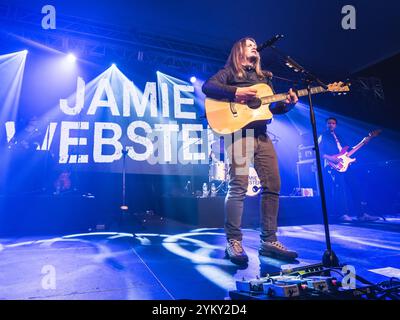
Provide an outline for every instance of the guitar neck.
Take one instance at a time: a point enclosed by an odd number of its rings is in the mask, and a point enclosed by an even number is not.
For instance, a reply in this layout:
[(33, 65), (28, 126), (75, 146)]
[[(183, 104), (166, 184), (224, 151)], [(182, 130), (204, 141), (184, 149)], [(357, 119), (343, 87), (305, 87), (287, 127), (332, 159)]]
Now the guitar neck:
[(347, 157), (348, 155), (349, 157), (353, 155), (356, 152), (367, 143), (365, 143), (365, 138), (355, 146), (352, 149), (352, 150), (347, 153)]
[[(286, 100), (287, 96), (287, 93), (282, 93), (280, 94), (276, 94), (271, 96), (263, 97), (261, 99), (263, 104), (267, 103), (271, 103), (275, 102), (282, 101)], [(316, 94), (326, 92), (327, 90), (320, 86), (316, 87), (311, 88), (311, 94)], [(297, 96), (300, 97), (308, 95), (308, 91), (307, 89), (297, 90)]]

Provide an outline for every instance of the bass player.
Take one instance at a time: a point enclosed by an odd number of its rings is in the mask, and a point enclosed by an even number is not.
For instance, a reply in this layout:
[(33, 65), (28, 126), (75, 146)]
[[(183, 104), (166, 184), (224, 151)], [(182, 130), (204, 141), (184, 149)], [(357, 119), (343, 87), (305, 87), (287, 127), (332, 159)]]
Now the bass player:
[[(338, 155), (356, 151), (356, 149), (360, 148), (368, 138), (363, 139), (357, 146), (353, 147), (351, 151), (347, 149), (346, 141), (335, 131), (337, 127), (337, 119), (333, 117), (329, 117), (326, 121), (327, 130), (320, 135), (319, 142), (322, 160), (324, 161), (324, 181), (327, 198), (328, 211), (335, 222), (350, 222), (354, 220), (350, 214), (351, 208), (357, 212), (357, 221), (374, 221), (380, 218), (370, 215), (364, 212), (361, 207), (362, 197), (360, 193), (362, 188), (357, 183), (358, 179), (351, 176), (351, 171), (347, 171), (347, 167), (342, 168), (346, 170), (339, 170), (343, 165), (347, 165), (343, 161), (348, 158), (342, 159)], [(354, 159), (349, 158), (354, 162)]]

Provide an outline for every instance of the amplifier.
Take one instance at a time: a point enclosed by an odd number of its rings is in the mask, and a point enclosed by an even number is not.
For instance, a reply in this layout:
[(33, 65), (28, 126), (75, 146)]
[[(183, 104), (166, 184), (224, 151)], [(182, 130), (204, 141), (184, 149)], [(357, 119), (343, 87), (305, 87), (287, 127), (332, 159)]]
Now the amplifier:
[(298, 147), (298, 161), (311, 160), (315, 159), (316, 155), (315, 154), (314, 145), (306, 146), (305, 146), (301, 144)]
[(299, 161), (296, 163), (297, 170), (298, 184), (298, 189), (306, 193), (302, 196), (319, 196), (318, 179), (318, 174), (316, 160), (314, 159), (307, 160)]

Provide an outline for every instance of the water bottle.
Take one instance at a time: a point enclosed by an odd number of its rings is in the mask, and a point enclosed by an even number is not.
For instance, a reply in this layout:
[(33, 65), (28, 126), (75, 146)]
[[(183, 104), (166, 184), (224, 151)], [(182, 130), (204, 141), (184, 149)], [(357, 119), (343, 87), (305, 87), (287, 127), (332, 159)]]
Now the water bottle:
[(208, 197), (208, 192), (209, 194), (208, 187), (208, 186), (206, 182), (203, 183), (202, 192), (202, 197)]
[(211, 186), (211, 197), (215, 197), (217, 195), (217, 191), (216, 187), (214, 183), (212, 183)]

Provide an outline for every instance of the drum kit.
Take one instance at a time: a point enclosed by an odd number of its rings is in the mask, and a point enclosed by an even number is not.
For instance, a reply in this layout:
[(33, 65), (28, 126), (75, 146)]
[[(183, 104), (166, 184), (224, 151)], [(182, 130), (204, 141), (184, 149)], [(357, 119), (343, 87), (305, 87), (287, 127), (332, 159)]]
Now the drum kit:
[[(228, 183), (230, 179), (229, 170), (229, 163), (225, 160), (220, 160), (226, 158), (222, 156), (224, 152), (219, 145), (216, 148), (216, 143), (211, 144), (211, 152), (209, 158), (210, 159), (209, 166), (209, 184), (214, 183), (217, 187), (217, 192), (222, 193), (226, 193), (228, 189)], [(246, 194), (248, 196), (255, 196), (259, 194), (261, 190), (261, 184), (258, 176), (256, 171), (253, 166), (250, 166), (249, 169), (248, 186)]]

